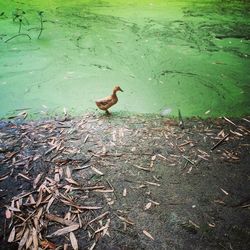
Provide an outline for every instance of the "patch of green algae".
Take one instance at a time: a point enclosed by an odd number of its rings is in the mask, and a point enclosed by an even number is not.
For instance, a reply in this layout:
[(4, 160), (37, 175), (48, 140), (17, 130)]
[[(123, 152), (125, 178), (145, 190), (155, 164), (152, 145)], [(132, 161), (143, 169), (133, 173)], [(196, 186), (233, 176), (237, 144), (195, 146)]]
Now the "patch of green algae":
[[(119, 93), (119, 103), (111, 109), (116, 112), (151, 113), (177, 116), (179, 108), (183, 116), (217, 117), (222, 115), (239, 116), (249, 114), (250, 101), (249, 94), (249, 37), (250, 31), (248, 11), (250, 4), (242, 1), (128, 1), (63, 1), (56, 0), (46, 1), (25, 0), (21, 2), (5, 1), (0, 3), (0, 11), (5, 13), (0, 19), (0, 117), (5, 117), (22, 109), (27, 110), (32, 116), (39, 117), (44, 114), (52, 114), (56, 112), (63, 112), (64, 107), (68, 112), (76, 115), (97, 110), (93, 101), (109, 94), (114, 85), (118, 84), (124, 89), (124, 93)], [(17, 37), (6, 43), (5, 41), (18, 33), (19, 24), (12, 21), (12, 12), (17, 8), (24, 10), (29, 24), (22, 25), (22, 33), (30, 34), (31, 40), (24, 36)], [(37, 11), (44, 11), (44, 29), (40, 39), (37, 39), (40, 23)]]

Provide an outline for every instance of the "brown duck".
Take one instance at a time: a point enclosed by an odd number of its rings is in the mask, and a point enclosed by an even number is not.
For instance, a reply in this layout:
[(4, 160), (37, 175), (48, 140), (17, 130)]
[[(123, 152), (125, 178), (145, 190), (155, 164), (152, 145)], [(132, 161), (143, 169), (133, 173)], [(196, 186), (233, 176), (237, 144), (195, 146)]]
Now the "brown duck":
[(118, 98), (116, 94), (117, 91), (122, 91), (123, 93), (123, 91), (119, 86), (115, 86), (113, 90), (112, 95), (106, 97), (97, 101), (96, 102), (97, 107), (102, 110), (106, 111), (107, 114), (111, 114), (110, 113), (108, 110), (111, 106), (115, 105), (118, 101)]

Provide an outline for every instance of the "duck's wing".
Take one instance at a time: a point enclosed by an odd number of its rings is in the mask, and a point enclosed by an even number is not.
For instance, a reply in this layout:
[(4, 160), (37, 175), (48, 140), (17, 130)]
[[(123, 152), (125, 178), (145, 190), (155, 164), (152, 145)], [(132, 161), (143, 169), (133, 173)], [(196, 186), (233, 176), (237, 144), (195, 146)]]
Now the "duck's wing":
[(113, 97), (109, 96), (108, 97), (98, 100), (95, 102), (101, 105), (106, 105), (110, 103), (111, 101), (112, 103), (112, 98)]
[(106, 110), (111, 107), (114, 103), (112, 97), (110, 96), (111, 97), (107, 97), (103, 99), (96, 101), (96, 104), (100, 109), (105, 110)]

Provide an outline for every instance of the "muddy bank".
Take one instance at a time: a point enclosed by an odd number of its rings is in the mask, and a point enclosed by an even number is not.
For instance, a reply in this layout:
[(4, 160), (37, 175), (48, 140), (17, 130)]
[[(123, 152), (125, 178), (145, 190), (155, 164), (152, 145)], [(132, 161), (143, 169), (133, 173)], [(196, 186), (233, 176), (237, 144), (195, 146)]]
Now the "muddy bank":
[(141, 116), (119, 117), (115, 114), (109, 117), (90, 114), (81, 118), (37, 121), (14, 120), (0, 121), (0, 233), (1, 249), (17, 249), (19, 243), (30, 247), (38, 245), (42, 248), (57, 249), (90, 249), (249, 249), (250, 245), (248, 240), (250, 235), (249, 214), (249, 138), (250, 124), (248, 118), (230, 120), (226, 118), (211, 120), (188, 119), (184, 121), (185, 129), (180, 129), (177, 121), (155, 116)]

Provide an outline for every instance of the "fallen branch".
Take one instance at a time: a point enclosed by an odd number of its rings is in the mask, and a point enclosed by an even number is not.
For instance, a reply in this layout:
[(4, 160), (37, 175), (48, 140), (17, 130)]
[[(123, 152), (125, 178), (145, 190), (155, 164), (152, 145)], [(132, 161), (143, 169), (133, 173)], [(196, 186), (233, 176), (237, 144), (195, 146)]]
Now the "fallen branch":
[(230, 133), (225, 136), (217, 143), (210, 149), (213, 150), (216, 148), (224, 141), (229, 137)]

